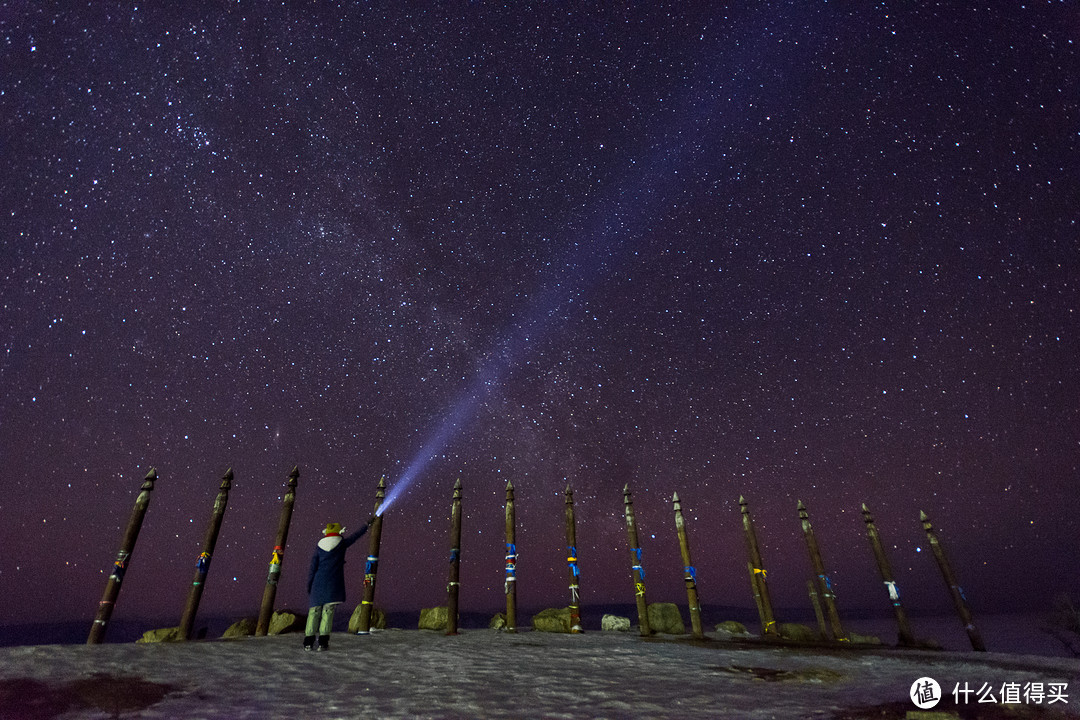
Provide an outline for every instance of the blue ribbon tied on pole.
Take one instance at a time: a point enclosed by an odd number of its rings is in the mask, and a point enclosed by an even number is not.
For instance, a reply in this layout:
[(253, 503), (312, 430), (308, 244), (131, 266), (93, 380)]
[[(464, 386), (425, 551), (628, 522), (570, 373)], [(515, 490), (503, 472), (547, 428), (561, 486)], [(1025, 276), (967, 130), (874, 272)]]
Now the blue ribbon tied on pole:
[(568, 555), (567, 562), (572, 575), (576, 578), (579, 577), (580, 573), (577, 563), (577, 554), (576, 547), (571, 544), (568, 548)]
[(516, 557), (517, 559), (516, 546), (514, 543), (506, 543), (505, 570), (508, 576), (513, 576), (516, 570)]
[(684, 567), (684, 572), (686, 575), (686, 579), (690, 580), (696, 584), (696, 570), (694, 566), (688, 566), (690, 565)]
[(638, 548), (631, 548), (631, 551), (636, 555), (636, 564), (632, 566), (632, 570), (638, 570), (640, 578), (643, 584), (645, 577), (645, 571), (642, 564), (642, 550), (639, 546)]

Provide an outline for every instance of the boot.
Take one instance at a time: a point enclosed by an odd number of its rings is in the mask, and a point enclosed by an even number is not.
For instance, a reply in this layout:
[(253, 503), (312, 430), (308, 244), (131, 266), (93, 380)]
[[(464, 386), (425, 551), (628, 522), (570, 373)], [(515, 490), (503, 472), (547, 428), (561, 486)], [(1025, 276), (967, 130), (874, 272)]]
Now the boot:
[(307, 636), (304, 638), (304, 642), (303, 646), (305, 651), (311, 651), (314, 649), (315, 641), (316, 640), (315, 636)]
[(320, 635), (318, 638), (318, 644), (315, 650), (321, 651), (325, 651), (329, 649), (329, 643), (330, 635)]

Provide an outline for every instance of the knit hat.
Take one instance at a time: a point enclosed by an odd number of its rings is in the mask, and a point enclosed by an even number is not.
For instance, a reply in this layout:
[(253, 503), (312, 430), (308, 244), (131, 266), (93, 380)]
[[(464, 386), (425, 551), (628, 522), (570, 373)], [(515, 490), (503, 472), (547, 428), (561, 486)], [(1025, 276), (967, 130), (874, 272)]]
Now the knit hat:
[(332, 522), (328, 523), (324, 531), (325, 536), (335, 535), (339, 535), (345, 529), (340, 523)]

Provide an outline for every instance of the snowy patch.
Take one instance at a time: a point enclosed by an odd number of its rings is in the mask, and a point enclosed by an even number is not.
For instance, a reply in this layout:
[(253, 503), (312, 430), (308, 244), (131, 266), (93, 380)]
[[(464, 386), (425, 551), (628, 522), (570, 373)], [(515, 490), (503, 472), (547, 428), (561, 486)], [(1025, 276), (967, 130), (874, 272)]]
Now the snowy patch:
[[(908, 697), (913, 681), (926, 675), (934, 677), (947, 695), (955, 684), (1068, 683), (1071, 694), (1080, 686), (1080, 660), (987, 653), (881, 649), (809, 649), (680, 639), (643, 639), (634, 634), (593, 632), (580, 635), (474, 630), (453, 637), (413, 630), (387, 630), (364, 636), (336, 633), (330, 653), (304, 653), (299, 635), (160, 645), (37, 646), (0, 649), (0, 717), (61, 717), (65, 720), (117, 717), (160, 718), (521, 718), (669, 718), (704, 717), (772, 718), (901, 717), (914, 708)], [(1054, 705), (1055, 714), (1038, 717), (1077, 717), (1080, 698), (1069, 697), (1070, 703)]]

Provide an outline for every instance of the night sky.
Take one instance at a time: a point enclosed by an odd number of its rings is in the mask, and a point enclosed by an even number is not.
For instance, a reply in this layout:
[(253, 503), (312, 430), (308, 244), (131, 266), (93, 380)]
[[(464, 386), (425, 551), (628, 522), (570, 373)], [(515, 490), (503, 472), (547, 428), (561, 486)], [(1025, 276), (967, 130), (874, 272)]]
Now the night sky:
[[(889, 608), (858, 510), (872, 509), (910, 612), (935, 612), (952, 607), (917, 518), (920, 508), (933, 520), (975, 612), (1048, 608), (1055, 592), (1080, 594), (1077, 480), (1080, 467), (1080, 160), (1080, 11), (1075, 3), (843, 3), (638, 3), (632, 8), (451, 2), (413, 11), (392, 3), (217, 3), (203, 8), (117, 3), (0, 3), (0, 151), (3, 155), (0, 239), (0, 549), (0, 623), (93, 618), (143, 476), (153, 466), (160, 475), (113, 619), (180, 616), (222, 473), (231, 466), (236, 477), (200, 611), (237, 617), (258, 612), (288, 471), (301, 473), (277, 606), (304, 608), (307, 561), (326, 521), (357, 527), (371, 512), (380, 475), (404, 489), (386, 512), (376, 604), (398, 611), (445, 603), (452, 483), (464, 484), (461, 610), (496, 610), (503, 601), (503, 500), (508, 479), (517, 487), (519, 608), (568, 604), (563, 488), (575, 489), (583, 603), (634, 602), (621, 488), (633, 489), (651, 601), (686, 602), (670, 494), (683, 498), (702, 603), (752, 607), (738, 497), (750, 501), (776, 605), (809, 608), (804, 582), (812, 575), (795, 503), (806, 502), (841, 609)], [(367, 539), (350, 552), (349, 610), (359, 601)]]

